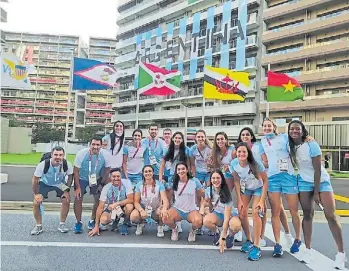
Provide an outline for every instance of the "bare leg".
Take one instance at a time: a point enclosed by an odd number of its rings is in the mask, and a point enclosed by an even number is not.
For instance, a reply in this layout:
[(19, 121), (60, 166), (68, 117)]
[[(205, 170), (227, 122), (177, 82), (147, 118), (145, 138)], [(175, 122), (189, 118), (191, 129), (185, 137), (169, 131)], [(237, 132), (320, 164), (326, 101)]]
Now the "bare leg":
[(258, 210), (256, 207), (257, 206), (259, 202), (261, 197), (259, 196), (255, 196), (253, 197), (252, 212), (253, 224), (254, 238), (254, 242), (253, 242), (256, 247), (259, 247), (260, 239), (262, 228), (262, 219), (259, 217)]
[(301, 240), (301, 223), (300, 216), (298, 210), (298, 204), (299, 200), (298, 198), (298, 194), (285, 194), (286, 199), (287, 201), (288, 207), (292, 217), (292, 221), (296, 235), (296, 239), (298, 240)]
[(271, 219), (272, 225), (275, 241), (275, 243), (279, 244), (280, 242), (280, 227), (281, 229), (280, 220), (280, 208), (281, 204), (280, 203), (281, 199), (280, 194), (282, 193), (276, 192), (268, 192), (268, 196), (271, 207), (272, 217)]
[(311, 248), (312, 230), (312, 226), (314, 213), (314, 209), (313, 192), (300, 192), (299, 194), (300, 202), (303, 212), (303, 216), (302, 225), (305, 244), (306, 248), (309, 249)]

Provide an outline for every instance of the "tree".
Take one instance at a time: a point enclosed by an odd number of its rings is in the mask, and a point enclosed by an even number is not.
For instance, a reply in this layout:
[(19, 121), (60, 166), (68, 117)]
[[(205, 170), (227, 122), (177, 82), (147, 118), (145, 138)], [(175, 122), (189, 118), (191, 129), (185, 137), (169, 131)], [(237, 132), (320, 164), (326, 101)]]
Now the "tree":
[(92, 137), (97, 135), (101, 135), (100, 132), (99, 133), (101, 127), (95, 126), (87, 126), (84, 128), (78, 129), (76, 135), (77, 140), (81, 143), (86, 143), (90, 142), (90, 141)]
[(13, 118), (9, 118), (9, 127), (26, 127), (26, 123), (22, 121), (18, 121), (16, 118), (12, 117)]
[(34, 126), (33, 124), (32, 133), (32, 144), (41, 143), (49, 143), (52, 141), (64, 141), (65, 133), (64, 129), (56, 128), (58, 127), (53, 127), (49, 124), (48, 124), (37, 122)]

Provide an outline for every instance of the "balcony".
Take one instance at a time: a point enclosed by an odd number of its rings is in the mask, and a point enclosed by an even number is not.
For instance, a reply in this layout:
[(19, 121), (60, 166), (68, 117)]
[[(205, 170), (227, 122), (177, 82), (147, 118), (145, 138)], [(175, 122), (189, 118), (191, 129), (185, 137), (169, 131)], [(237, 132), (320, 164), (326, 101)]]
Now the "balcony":
[(272, 7), (264, 10), (263, 15), (264, 22), (278, 17), (285, 16), (290, 16), (298, 12), (301, 12), (307, 9), (317, 7), (328, 3), (332, 1), (333, 0), (293, 0), (278, 6)]
[[(299, 75), (295, 76), (295, 79), (301, 83), (302, 84), (318, 84), (324, 82), (345, 80), (349, 78), (349, 65), (343, 65), (345, 64), (341, 65), (314, 70), (299, 72)], [(267, 82), (266, 77), (261, 83), (261, 88), (264, 89), (267, 87)]]
[[(157, 7), (157, 5), (159, 2), (159, 0), (148, 0), (144, 2), (139, 4), (138, 4), (134, 7), (122, 12), (117, 18), (117, 22), (116, 22), (119, 26), (120, 22), (121, 24), (125, 22), (125, 19), (131, 16), (134, 18), (137, 13), (138, 15), (138, 16), (145, 13), (147, 9), (151, 8), (152, 6)], [(124, 2), (129, 2), (127, 1), (123, 1), (121, 0), (119, 5), (120, 6), (123, 4), (120, 3)]]
[(275, 41), (281, 40), (285, 40), (291, 37), (304, 35), (309, 33), (320, 32), (325, 32), (323, 31), (332, 28), (337, 29), (348, 24), (349, 22), (349, 10), (345, 10), (334, 14), (330, 14), (333, 16), (329, 17), (325, 16), (306, 21), (302, 23), (268, 31), (264, 32), (262, 37), (263, 39), (263, 43), (269, 43)]
[[(269, 103), (269, 112), (284, 112), (286, 107), (288, 111), (299, 111), (320, 109), (329, 108), (336, 108), (345, 107), (349, 108), (349, 94), (335, 94), (331, 95), (327, 95), (309, 96), (304, 98), (305, 101), (281, 102), (275, 102)], [(266, 112), (266, 103), (264, 102), (260, 104), (259, 109), (260, 112)]]
[(311, 45), (305, 46), (297, 50), (290, 52), (285, 50), (283, 54), (281, 52), (277, 54), (273, 53), (272, 54), (268, 54), (262, 58), (262, 65), (264, 66), (270, 64), (274, 64), (283, 63), (311, 58), (315, 58), (328, 55), (335, 54), (341, 54), (349, 50), (349, 38), (344, 38), (340, 39), (327, 42), (313, 44)]

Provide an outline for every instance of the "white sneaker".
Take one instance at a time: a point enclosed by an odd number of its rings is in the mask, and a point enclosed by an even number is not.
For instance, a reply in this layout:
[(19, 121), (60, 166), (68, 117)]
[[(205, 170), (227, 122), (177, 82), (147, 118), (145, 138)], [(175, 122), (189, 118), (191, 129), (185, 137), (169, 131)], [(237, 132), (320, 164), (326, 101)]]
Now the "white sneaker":
[(265, 239), (261, 238), (260, 239), (260, 244), (259, 242), (260, 247), (266, 247), (267, 244)]
[(66, 227), (65, 223), (60, 223), (59, 228), (58, 226), (58, 230), (62, 233), (66, 233), (70, 230)]
[(286, 240), (286, 244), (287, 248), (291, 249), (290, 248), (292, 247), (293, 243), (293, 238), (291, 234), (289, 233), (284, 233), (285, 238)]
[(157, 237), (161, 238), (164, 237), (164, 226), (159, 225), (158, 227), (157, 225)]
[(142, 222), (141, 224), (137, 224), (136, 232), (135, 233), (137, 236), (142, 235), (144, 226), (145, 226)]
[(178, 241), (179, 237), (178, 239), (178, 230), (177, 225), (173, 230), (172, 228), (171, 239), (173, 241)]
[(167, 232), (171, 230), (171, 229), (168, 225), (164, 225), (163, 230), (165, 232)]
[(177, 227), (178, 229), (178, 233), (182, 233), (183, 232), (182, 228), (181, 221), (180, 222), (176, 222)]
[(301, 262), (308, 264), (313, 261), (312, 249), (304, 249), (306, 250), (302, 251), (301, 255), (302, 255), (300, 259)]
[(196, 238), (196, 230), (195, 230), (191, 228), (189, 232), (188, 238), (188, 242), (195, 242)]
[(344, 253), (338, 252), (335, 257), (335, 268), (341, 270), (345, 269), (345, 262), (347, 262), (346, 254)]
[(243, 236), (242, 235), (242, 231), (240, 231), (234, 235), (234, 240), (238, 242), (242, 242)]

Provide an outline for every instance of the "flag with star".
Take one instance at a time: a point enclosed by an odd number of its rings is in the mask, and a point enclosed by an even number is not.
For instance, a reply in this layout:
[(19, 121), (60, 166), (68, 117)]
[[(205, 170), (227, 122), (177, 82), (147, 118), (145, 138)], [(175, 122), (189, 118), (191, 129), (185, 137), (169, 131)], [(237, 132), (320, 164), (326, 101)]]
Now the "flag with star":
[(270, 72), (269, 70), (268, 75), (267, 97), (267, 101), (269, 102), (288, 101), (303, 100), (304, 96), (304, 92), (299, 82), (293, 78), (285, 74)]
[(161, 96), (174, 94), (180, 90), (180, 86), (181, 74), (178, 70), (167, 70), (148, 63), (142, 63), (142, 61), (139, 65), (138, 84), (138, 93), (142, 95), (146, 95)]

